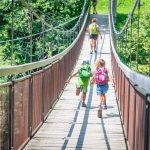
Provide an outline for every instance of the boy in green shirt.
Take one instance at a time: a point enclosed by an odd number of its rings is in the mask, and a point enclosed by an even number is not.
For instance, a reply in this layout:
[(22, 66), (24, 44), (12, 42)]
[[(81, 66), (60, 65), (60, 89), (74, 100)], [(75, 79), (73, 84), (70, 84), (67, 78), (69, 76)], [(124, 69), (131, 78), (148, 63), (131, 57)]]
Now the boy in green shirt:
[(81, 91), (82, 93), (82, 107), (86, 107), (85, 101), (86, 97), (87, 90), (89, 82), (91, 75), (91, 68), (89, 62), (90, 61), (83, 61), (83, 62), (79, 70), (73, 74), (69, 77), (68, 82), (69, 82), (72, 77), (78, 74), (79, 75), (77, 84), (76, 85), (76, 94), (78, 97)]

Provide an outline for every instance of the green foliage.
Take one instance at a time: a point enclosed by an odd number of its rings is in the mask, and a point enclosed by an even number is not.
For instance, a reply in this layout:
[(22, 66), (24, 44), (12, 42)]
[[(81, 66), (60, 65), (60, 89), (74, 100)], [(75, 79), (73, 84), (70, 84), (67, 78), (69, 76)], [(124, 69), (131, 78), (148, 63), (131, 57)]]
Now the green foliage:
[[(141, 73), (148, 75), (150, 74), (149, 66), (150, 60), (150, 12), (149, 8), (150, 4), (147, 0), (145, 1), (143, 1), (141, 0), (141, 3), (139, 19), (139, 39), (137, 39), (138, 35), (138, 9), (137, 7), (133, 15), (132, 22), (132, 35), (131, 34), (131, 24), (128, 25), (127, 35), (126, 34), (125, 32), (122, 36), (123, 37), (118, 38), (118, 44), (119, 42), (117, 49), (119, 55), (122, 61), (134, 70), (135, 70)], [(117, 16), (116, 27), (118, 31), (123, 27), (125, 23), (129, 13), (133, 5), (133, 0), (128, 1), (128, 2), (124, 0), (125, 1), (122, 1), (117, 9)], [(131, 39), (131, 35), (132, 37), (132, 41)]]
[(97, 5), (97, 9), (98, 13), (106, 14), (107, 13), (108, 15), (109, 11), (109, 0), (99, 0)]
[[(14, 65), (26, 63), (29, 63), (32, 58), (32, 61), (36, 61), (50, 57), (53, 55), (58, 53), (65, 49), (69, 45), (62, 40), (62, 34), (61, 36), (54, 30), (43, 33), (45, 34), (36, 34), (48, 29), (49, 28), (45, 26), (35, 17), (29, 12), (29, 10), (22, 5), (19, 0), (14, 1), (14, 14), (13, 21), (14, 19), (13, 30), (13, 38), (16, 39), (28, 36), (32, 33), (37, 35), (30, 37), (24, 38), (20, 40), (12, 42), (0, 43), (0, 59), (3, 61), (0, 61), (0, 65), (11, 65), (11, 59)], [(69, 20), (75, 17), (80, 15), (84, 2), (79, 0), (61, 0), (57, 1), (55, 0), (32, 0), (29, 4), (34, 10), (37, 14), (53, 27), (63, 24)], [(5, 0), (1, 0), (0, 11), (0, 41), (10, 40), (12, 37), (12, 8), (11, 1)], [(77, 19), (67, 24), (64, 28), (60, 28), (61, 31), (72, 28), (76, 23)], [(67, 37), (65, 34), (65, 41)], [(32, 18), (32, 23), (30, 22)]]
[[(109, 12), (109, 0), (98, 0), (98, 2), (96, 6), (96, 9), (98, 13), (104, 14), (108, 14)], [(91, 13), (93, 13), (93, 11), (92, 0), (90, 0), (91, 2)]]

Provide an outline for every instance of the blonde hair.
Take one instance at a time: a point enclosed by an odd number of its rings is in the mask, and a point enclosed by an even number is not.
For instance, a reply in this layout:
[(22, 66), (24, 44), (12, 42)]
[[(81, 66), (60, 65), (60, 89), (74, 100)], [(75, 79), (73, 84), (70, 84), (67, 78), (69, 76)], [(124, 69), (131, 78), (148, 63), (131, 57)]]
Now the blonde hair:
[(96, 69), (103, 67), (105, 67), (105, 61), (103, 59), (99, 58), (97, 61), (96, 59), (95, 66)]

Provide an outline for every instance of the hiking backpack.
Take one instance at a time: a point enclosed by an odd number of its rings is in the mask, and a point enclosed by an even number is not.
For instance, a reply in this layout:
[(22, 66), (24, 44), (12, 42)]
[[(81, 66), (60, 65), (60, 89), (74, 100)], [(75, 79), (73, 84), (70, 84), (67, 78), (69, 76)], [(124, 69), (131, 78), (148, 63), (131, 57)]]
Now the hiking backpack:
[(89, 64), (82, 64), (79, 70), (79, 77), (82, 78), (89, 78), (91, 75), (91, 68)]
[(96, 73), (96, 84), (104, 84), (108, 83), (108, 72), (106, 68), (99, 68)]
[(98, 33), (97, 24), (95, 23), (94, 22), (91, 26), (91, 32), (90, 30), (91, 34), (97, 35)]

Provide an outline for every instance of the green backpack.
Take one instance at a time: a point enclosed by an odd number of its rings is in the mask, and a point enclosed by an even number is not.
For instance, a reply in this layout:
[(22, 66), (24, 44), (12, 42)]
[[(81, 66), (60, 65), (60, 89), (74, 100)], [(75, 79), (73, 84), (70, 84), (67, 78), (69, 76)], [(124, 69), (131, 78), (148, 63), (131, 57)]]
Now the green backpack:
[(82, 78), (89, 78), (91, 75), (91, 68), (89, 64), (82, 64), (79, 70), (79, 77)]
[(96, 23), (93, 23), (91, 26), (91, 34), (97, 35), (98, 33), (98, 31)]

